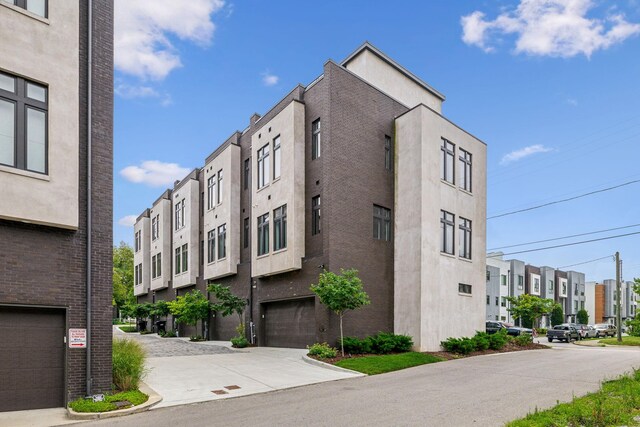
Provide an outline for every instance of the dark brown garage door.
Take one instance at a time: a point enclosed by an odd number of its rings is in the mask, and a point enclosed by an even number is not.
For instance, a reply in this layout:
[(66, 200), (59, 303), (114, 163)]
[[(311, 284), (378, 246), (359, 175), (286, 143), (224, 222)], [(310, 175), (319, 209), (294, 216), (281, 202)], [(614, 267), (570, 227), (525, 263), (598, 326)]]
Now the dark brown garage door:
[(315, 342), (315, 323), (314, 298), (273, 302), (264, 304), (264, 315), (266, 346), (275, 347), (304, 348)]
[(64, 406), (65, 320), (63, 310), (6, 307), (0, 306), (0, 411), (10, 411)]

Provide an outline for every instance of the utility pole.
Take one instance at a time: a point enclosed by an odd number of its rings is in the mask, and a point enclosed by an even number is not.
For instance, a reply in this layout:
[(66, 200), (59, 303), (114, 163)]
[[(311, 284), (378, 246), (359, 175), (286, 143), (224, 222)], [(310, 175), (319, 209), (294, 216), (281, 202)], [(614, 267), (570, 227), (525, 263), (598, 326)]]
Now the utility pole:
[(622, 320), (621, 313), (621, 295), (620, 258), (618, 251), (615, 255), (616, 259), (616, 308), (617, 316), (616, 320), (617, 326), (617, 341), (622, 343), (622, 329), (621, 324)]

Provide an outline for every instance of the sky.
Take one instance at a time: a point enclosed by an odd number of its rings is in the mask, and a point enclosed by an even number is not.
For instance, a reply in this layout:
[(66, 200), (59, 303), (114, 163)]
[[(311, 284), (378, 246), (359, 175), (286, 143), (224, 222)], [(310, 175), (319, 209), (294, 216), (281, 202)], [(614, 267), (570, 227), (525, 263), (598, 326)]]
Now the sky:
[[(164, 191), (194, 168), (202, 166), (205, 158), (234, 132), (246, 128), (253, 113), (265, 113), (298, 83), (306, 85), (320, 75), (325, 60), (341, 61), (367, 40), (446, 96), (442, 114), (487, 144), (487, 213), (490, 217), (640, 180), (640, 0), (606, 1), (587, 0), (379, 1), (272, 2), (217, 0), (115, 0), (114, 241), (132, 243), (134, 219)], [(487, 220), (487, 249), (640, 224), (640, 182), (578, 199), (520, 213)], [(640, 234), (621, 238), (509, 256), (536, 265), (562, 267), (599, 258), (609, 258), (569, 268), (585, 272), (587, 281), (615, 278), (615, 264), (610, 256), (620, 250), (625, 281), (640, 276)], [(640, 231), (640, 226), (501, 250), (507, 253)]]

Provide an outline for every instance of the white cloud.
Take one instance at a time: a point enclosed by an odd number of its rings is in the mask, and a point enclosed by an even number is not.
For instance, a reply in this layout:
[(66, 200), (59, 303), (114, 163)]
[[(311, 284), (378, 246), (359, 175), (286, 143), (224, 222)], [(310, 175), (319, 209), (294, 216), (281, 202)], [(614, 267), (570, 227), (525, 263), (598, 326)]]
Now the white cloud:
[(266, 71), (262, 73), (262, 80), (264, 85), (267, 86), (273, 86), (277, 84), (280, 78), (276, 75), (269, 73), (269, 71)]
[(536, 144), (517, 150), (511, 152), (503, 156), (499, 164), (505, 165), (512, 162), (517, 161), (537, 153), (543, 153), (553, 151), (553, 149), (545, 147), (540, 144)]
[(202, 46), (207, 46), (211, 41), (215, 28), (210, 16), (224, 7), (224, 0), (115, 0), (114, 47), (115, 52), (114, 65), (119, 71), (145, 79), (163, 80), (172, 70), (182, 65), (178, 50), (170, 43), (169, 35), (176, 36), (180, 39), (190, 41)]
[(135, 183), (142, 183), (152, 187), (159, 187), (171, 185), (177, 180), (184, 178), (190, 172), (190, 168), (185, 168), (175, 163), (166, 163), (155, 160), (142, 161), (140, 166), (133, 165), (126, 167), (119, 172), (126, 179)]
[(516, 36), (515, 52), (541, 56), (570, 57), (582, 54), (589, 58), (596, 51), (608, 48), (632, 36), (640, 34), (640, 24), (627, 22), (623, 14), (609, 12), (609, 15), (602, 19), (587, 17), (587, 13), (595, 6), (593, 0), (521, 0), (516, 9), (502, 13), (493, 20), (486, 20), (484, 12), (476, 11), (460, 19), (463, 30), (462, 40), (467, 44), (476, 46), (487, 52), (493, 51), (492, 42), (496, 41), (495, 36), (501, 34), (511, 34)]
[(578, 101), (576, 99), (572, 98), (568, 98), (567, 100), (566, 98), (566, 103), (571, 106), (578, 106)]
[(115, 86), (114, 92), (119, 96), (126, 99), (141, 98), (154, 98), (159, 99), (162, 106), (167, 106), (171, 105), (172, 101), (170, 94), (166, 93), (161, 93), (152, 87), (143, 85), (135, 86), (124, 83), (120, 83)]
[(118, 224), (125, 227), (132, 227), (134, 226), (137, 219), (137, 215), (127, 215), (118, 220)]

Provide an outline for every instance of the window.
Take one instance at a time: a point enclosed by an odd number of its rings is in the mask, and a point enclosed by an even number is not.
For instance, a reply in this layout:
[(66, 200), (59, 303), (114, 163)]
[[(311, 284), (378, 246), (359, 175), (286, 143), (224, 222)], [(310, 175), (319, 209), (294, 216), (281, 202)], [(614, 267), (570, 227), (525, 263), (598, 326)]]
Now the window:
[(258, 179), (257, 183), (258, 189), (262, 188), (269, 184), (269, 144), (267, 144), (259, 149), (257, 154), (258, 156)]
[(184, 272), (188, 271), (188, 244), (184, 244), (182, 247), (182, 272)]
[(486, 295), (486, 304), (489, 305), (490, 305), (490, 295)]
[(554, 284), (553, 280), (549, 280), (548, 283), (548, 292), (553, 292), (554, 290)]
[(175, 207), (175, 230), (177, 230), (183, 227), (184, 226), (185, 214), (185, 199), (183, 199), (177, 203)]
[(460, 178), (460, 187), (468, 192), (472, 192), (472, 154), (462, 149), (459, 150)]
[(135, 237), (134, 246), (135, 252), (138, 252), (141, 248), (141, 231), (137, 231), (136, 233), (135, 231)]
[(565, 282), (561, 282), (562, 286), (562, 294), (565, 295), (567, 294), (567, 283)]
[(501, 305), (502, 307), (506, 307), (506, 299), (507, 298), (503, 297), (501, 299)]
[(286, 205), (284, 205), (274, 210), (274, 251), (286, 248), (287, 244), (287, 227), (286, 220), (287, 212)]
[(540, 291), (540, 279), (538, 278), (534, 278), (534, 291), (535, 293), (539, 293)]
[(154, 255), (151, 260), (152, 265), (151, 268), (151, 278), (154, 279), (156, 278), (156, 256)]
[(219, 260), (226, 257), (226, 224), (224, 224), (218, 227), (218, 258)]
[(392, 146), (391, 137), (385, 135), (385, 143), (384, 147), (385, 153), (385, 169), (390, 171), (394, 168), (393, 167)]
[(162, 269), (161, 264), (162, 266), (161, 257), (162, 253), (158, 253), (156, 256), (156, 277), (161, 277), (162, 273)]
[(499, 298), (497, 295), (495, 298), (495, 305), (498, 306), (499, 304)]
[(577, 312), (578, 308), (578, 301), (574, 301), (574, 310), (576, 310)]
[(319, 195), (312, 198), (312, 222), (311, 227), (312, 231), (312, 235), (318, 235), (321, 231), (321, 199)]
[[(467, 219), (460, 217), (460, 221), (459, 228), (460, 232), (459, 241), (459, 256), (466, 259), (471, 259), (471, 221)], [(500, 281), (504, 277), (504, 285), (506, 285), (506, 277), (507, 276), (502, 276)]]
[(471, 295), (472, 293), (472, 286), (468, 284), (459, 283), (459, 293)]
[(21, 78), (9, 75), (0, 72), (0, 164), (44, 174), (48, 173), (47, 146), (48, 88)]
[(134, 282), (136, 286), (141, 285), (143, 277), (142, 276), (142, 264), (139, 264), (135, 266), (134, 271)]
[(250, 237), (250, 220), (248, 217), (244, 219), (244, 226), (243, 243), (243, 247), (248, 249)]
[(207, 180), (207, 209), (211, 209), (215, 206), (216, 182), (216, 176), (214, 175), (210, 176)]
[(204, 256), (205, 248), (205, 244), (204, 240), (202, 240), (200, 241), (199, 252), (199, 259), (200, 261), (201, 259), (204, 264)]
[(454, 215), (446, 211), (442, 210), (441, 213), (441, 251), (448, 254), (454, 254)]
[(441, 162), (441, 179), (454, 184), (454, 165), (455, 145), (445, 139), (442, 139), (441, 148), (442, 155)]
[(152, 240), (157, 240), (160, 236), (159, 219), (159, 214), (152, 219)]
[(181, 273), (181, 248), (179, 247), (175, 249), (175, 269), (174, 267), (175, 274), (177, 274)]
[(215, 241), (216, 239), (215, 234), (215, 230), (210, 230), (207, 234), (207, 263), (211, 263), (215, 261)]
[(321, 122), (319, 118), (312, 123), (312, 160), (319, 158), (321, 154)]
[(502, 286), (506, 286), (507, 284), (507, 276), (505, 275), (501, 275), (500, 277), (500, 281)]
[(250, 163), (251, 159), (249, 158), (244, 160), (244, 189), (247, 190), (249, 186), (250, 178), (250, 167), (251, 169)]
[(217, 197), (217, 204), (218, 204), (222, 203), (223, 191), (223, 170), (219, 170), (217, 176), (218, 176)]
[(274, 180), (280, 177), (281, 173), (281, 160), (280, 139), (280, 135), (273, 139), (273, 155), (274, 159), (273, 160), (274, 164), (273, 171), (273, 176)]
[(7, 0), (8, 2), (42, 17), (47, 18), (48, 16), (48, 0)]
[(391, 241), (391, 218), (390, 209), (385, 208), (377, 205), (373, 205), (373, 238), (378, 240)]
[(258, 236), (258, 256), (266, 254), (269, 252), (269, 213), (262, 215), (257, 218)]
[(518, 285), (517, 285), (519, 290), (522, 290), (524, 287), (524, 277), (522, 275), (518, 275)]

